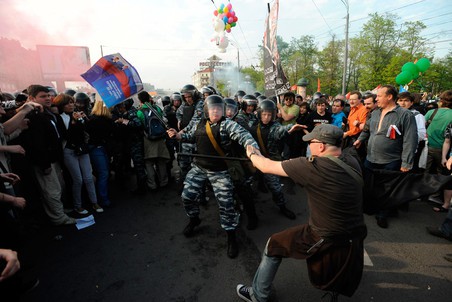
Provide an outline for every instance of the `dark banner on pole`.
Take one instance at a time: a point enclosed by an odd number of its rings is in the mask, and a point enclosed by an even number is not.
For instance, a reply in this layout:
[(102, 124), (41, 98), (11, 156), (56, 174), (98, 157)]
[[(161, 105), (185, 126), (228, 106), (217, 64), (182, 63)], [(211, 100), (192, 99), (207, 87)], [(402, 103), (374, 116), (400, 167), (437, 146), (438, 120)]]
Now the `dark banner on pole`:
[(279, 6), (279, 0), (275, 0), (274, 4), (270, 10), (265, 26), (264, 39), (264, 66), (265, 88), (265, 96), (269, 97), (282, 94), (290, 90), (290, 85), (282, 69), (280, 58), (278, 50), (276, 37)]

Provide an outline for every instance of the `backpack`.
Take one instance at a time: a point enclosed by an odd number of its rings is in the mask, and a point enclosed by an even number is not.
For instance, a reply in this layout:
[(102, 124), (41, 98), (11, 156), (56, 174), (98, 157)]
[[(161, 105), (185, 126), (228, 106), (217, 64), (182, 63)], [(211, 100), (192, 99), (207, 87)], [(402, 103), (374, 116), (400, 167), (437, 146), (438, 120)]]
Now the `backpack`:
[(148, 108), (143, 108), (142, 111), (144, 115), (145, 119), (145, 130), (144, 128), (145, 136), (150, 140), (157, 140), (165, 137), (166, 135), (166, 129), (165, 127), (160, 120), (153, 111)]

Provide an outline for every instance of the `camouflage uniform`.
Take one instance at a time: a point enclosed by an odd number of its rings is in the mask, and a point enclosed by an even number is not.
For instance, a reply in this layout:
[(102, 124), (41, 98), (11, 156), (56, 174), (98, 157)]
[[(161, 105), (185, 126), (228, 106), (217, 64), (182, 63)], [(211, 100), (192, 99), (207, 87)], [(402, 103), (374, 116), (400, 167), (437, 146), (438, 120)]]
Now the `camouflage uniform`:
[[(198, 217), (200, 212), (197, 200), (207, 179), (210, 181), (220, 209), (220, 221), (222, 228), (228, 231), (232, 231), (236, 229), (239, 219), (239, 213), (235, 210), (233, 196), (233, 184), (226, 164), (223, 160), (195, 158), (191, 169), (186, 177), (182, 194), (182, 199), (186, 213), (191, 218)], [(256, 142), (248, 131), (233, 121), (224, 119), (217, 123), (211, 125), (213, 133), (217, 133), (217, 141), (225, 154), (229, 154), (231, 141), (232, 140), (237, 142), (244, 147), (250, 145), (259, 148)], [(218, 155), (211, 144), (208, 140), (205, 128), (206, 120), (202, 119), (187, 132), (181, 135), (183, 141), (195, 141), (198, 150), (207, 150), (209, 154), (201, 153), (205, 155)]]
[(257, 116), (254, 114), (248, 114), (246, 113), (242, 110), (240, 110), (240, 111), (235, 119), (236, 122), (246, 129), (249, 130), (257, 124), (258, 122)]
[[(288, 125), (284, 126), (277, 122), (273, 122), (266, 125), (259, 123), (253, 127), (252, 126), (251, 132), (254, 138), (259, 142), (257, 134), (257, 128), (260, 127), (262, 134), (262, 139), (265, 145), (265, 150), (268, 152), (265, 155), (263, 151), (264, 148), (260, 148), (263, 155), (273, 160), (281, 161), (282, 144), (282, 140), (288, 135), (288, 131), (293, 125)], [(268, 188), (272, 193), (273, 199), (278, 206), (282, 206), (286, 204), (285, 196), (283, 195), (279, 176), (271, 174), (264, 174), (264, 179), (266, 184)]]
[[(180, 130), (184, 130), (184, 132), (188, 132), (203, 116), (203, 108), (204, 102), (201, 100), (191, 106), (195, 106), (193, 116), (188, 118), (186, 116), (184, 120), (184, 108), (190, 105), (184, 104), (181, 105), (176, 112), (176, 117), (181, 126)], [(180, 179), (182, 182), (185, 178), (191, 167), (192, 158), (187, 156), (178, 156), (178, 162), (181, 172)], [(190, 154), (195, 152), (196, 148), (195, 144), (182, 142), (179, 149), (181, 153), (186, 153)], [(191, 120), (189, 123), (183, 121), (185, 120)]]

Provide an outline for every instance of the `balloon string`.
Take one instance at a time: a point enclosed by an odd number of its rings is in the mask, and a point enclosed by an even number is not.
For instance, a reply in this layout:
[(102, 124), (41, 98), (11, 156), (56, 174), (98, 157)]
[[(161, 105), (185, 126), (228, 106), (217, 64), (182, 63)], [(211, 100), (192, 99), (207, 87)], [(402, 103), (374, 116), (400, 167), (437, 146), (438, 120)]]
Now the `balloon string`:
[(417, 83), (420, 85), (422, 90), (426, 89), (425, 88), (422, 83), (419, 79), (417, 79)]

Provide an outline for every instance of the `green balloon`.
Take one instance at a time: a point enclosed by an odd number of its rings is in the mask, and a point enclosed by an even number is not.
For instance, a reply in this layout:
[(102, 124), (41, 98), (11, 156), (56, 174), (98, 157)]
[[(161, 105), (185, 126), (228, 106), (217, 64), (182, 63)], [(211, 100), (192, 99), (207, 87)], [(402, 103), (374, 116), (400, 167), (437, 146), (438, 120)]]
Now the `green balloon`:
[(397, 84), (402, 85), (404, 85), (410, 82), (413, 78), (411, 73), (407, 71), (402, 71), (398, 76), (397, 74), (396, 80), (395, 78)]
[(420, 72), (425, 72), (430, 66), (430, 61), (426, 58), (421, 58), (416, 62), (416, 66), (417, 66)]
[(418, 66), (412, 62), (406, 62), (402, 67), (402, 72), (406, 71), (412, 74), (412, 79), (417, 73), (418, 75), (419, 71)]

